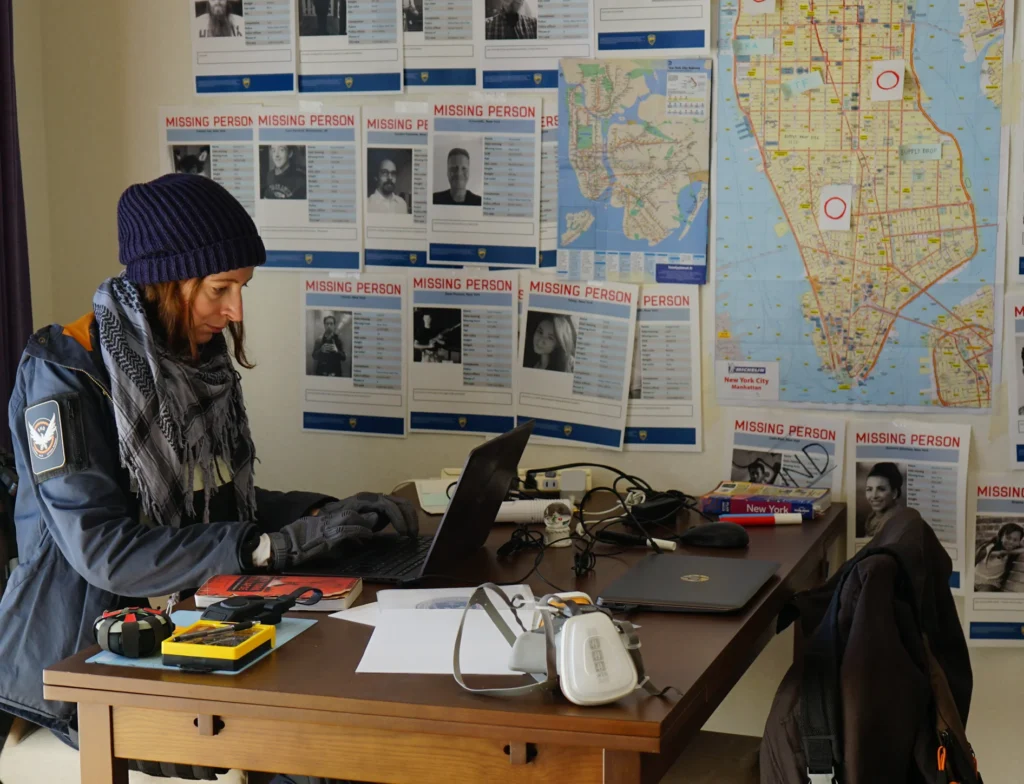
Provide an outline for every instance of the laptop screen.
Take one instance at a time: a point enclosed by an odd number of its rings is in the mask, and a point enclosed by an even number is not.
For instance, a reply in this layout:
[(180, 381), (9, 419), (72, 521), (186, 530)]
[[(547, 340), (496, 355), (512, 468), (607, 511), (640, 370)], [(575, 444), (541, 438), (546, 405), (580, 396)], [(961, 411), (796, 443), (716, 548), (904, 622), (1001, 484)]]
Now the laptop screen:
[(518, 465), (533, 428), (533, 422), (529, 421), (477, 447), (469, 454), (453, 494), (427, 557), (423, 573), (429, 575), (449, 574), (466, 557), (484, 545), (503, 502), (518, 472)]

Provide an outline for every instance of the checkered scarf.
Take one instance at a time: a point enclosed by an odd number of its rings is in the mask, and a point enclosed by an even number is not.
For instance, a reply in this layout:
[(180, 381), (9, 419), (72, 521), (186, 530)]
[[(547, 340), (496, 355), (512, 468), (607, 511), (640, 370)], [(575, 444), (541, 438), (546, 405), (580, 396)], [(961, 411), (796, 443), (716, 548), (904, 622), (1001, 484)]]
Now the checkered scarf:
[(154, 524), (179, 527), (185, 515), (193, 516), (193, 482), (198, 468), (205, 490), (204, 523), (209, 521), (209, 502), (217, 486), (217, 460), (223, 460), (231, 469), (240, 521), (255, 521), (254, 454), (239, 377), (233, 365), (222, 334), (203, 350), (200, 362), (194, 365), (173, 356), (155, 339), (138, 288), (123, 277), (113, 277), (101, 284), (93, 299), (102, 358), (109, 375), (121, 458), (140, 496), (143, 511)]

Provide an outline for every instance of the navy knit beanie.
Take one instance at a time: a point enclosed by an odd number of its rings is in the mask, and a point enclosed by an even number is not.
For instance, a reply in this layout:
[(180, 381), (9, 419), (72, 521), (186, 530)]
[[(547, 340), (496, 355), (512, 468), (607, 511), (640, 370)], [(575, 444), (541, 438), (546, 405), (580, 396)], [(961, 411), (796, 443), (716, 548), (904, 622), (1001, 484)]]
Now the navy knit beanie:
[(150, 182), (130, 186), (122, 195), (118, 204), (118, 233), (120, 262), (126, 266), (126, 278), (139, 285), (184, 280), (265, 264), (266, 258), (265, 247), (253, 221), (245, 209), (224, 187), (210, 179), (198, 175), (168, 174)]

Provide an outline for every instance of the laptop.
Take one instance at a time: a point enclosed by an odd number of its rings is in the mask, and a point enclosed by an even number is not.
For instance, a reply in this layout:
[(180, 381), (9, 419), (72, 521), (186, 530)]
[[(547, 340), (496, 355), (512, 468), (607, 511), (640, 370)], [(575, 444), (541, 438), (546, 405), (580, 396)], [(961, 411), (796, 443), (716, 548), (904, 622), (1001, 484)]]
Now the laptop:
[(635, 610), (719, 613), (733, 612), (742, 609), (778, 570), (780, 563), (736, 558), (694, 556), (664, 553), (648, 555), (600, 593), (598, 604), (613, 610)]
[(518, 472), (518, 465), (533, 429), (531, 420), (474, 448), (469, 454), (447, 508), (434, 535), (414, 538), (398, 535), (379, 534), (346, 554), (330, 556), (330, 561), (322, 561), (290, 569), (288, 574), (323, 575), (360, 577), (368, 581), (394, 584), (411, 583), (426, 575), (451, 575), (465, 558), (484, 546), (501, 506)]

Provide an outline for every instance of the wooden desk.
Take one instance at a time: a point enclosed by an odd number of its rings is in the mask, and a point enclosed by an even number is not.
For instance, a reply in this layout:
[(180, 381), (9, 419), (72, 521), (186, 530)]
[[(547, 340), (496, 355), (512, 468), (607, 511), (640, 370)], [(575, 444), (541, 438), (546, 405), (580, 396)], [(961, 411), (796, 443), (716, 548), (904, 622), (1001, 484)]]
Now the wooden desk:
[[(97, 649), (83, 651), (44, 672), (45, 697), (78, 703), (83, 784), (127, 784), (126, 759), (146, 759), (387, 783), (535, 782), (630, 784), (657, 782), (774, 635), (775, 617), (791, 593), (820, 582), (829, 547), (845, 529), (845, 506), (836, 503), (823, 519), (808, 524), (751, 531), (750, 549), (733, 555), (781, 562), (777, 576), (736, 616), (712, 616), (647, 613), (637, 615), (647, 671), (656, 684), (677, 686), (683, 697), (651, 698), (639, 691), (613, 705), (583, 709), (567, 702), (560, 693), (513, 699), (480, 697), (462, 691), (450, 676), (359, 674), (354, 672), (373, 629), (315, 614), (320, 623), (240, 676), (201, 675), (84, 664)], [(584, 590), (594, 595), (647, 552), (639, 550), (614, 558), (599, 558), (596, 574), (576, 582), (571, 574), (572, 548), (548, 550), (541, 567), (545, 577), (563, 588)], [(501, 525), (491, 535), (487, 548), (465, 566), (467, 580), (513, 581), (525, 574), (535, 555), (525, 552), (510, 563), (498, 562), (495, 548), (507, 540), (511, 528)], [(538, 595), (552, 590), (535, 575), (529, 582)], [(507, 686), (513, 678), (477, 678), (473, 681)], [(368, 584), (364, 601), (371, 601), (376, 591)]]

